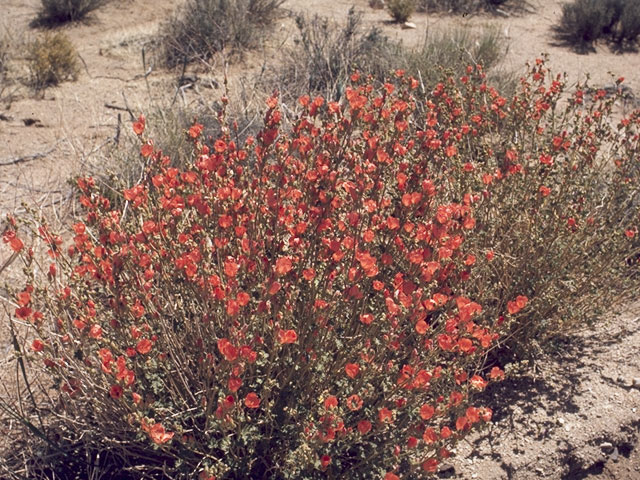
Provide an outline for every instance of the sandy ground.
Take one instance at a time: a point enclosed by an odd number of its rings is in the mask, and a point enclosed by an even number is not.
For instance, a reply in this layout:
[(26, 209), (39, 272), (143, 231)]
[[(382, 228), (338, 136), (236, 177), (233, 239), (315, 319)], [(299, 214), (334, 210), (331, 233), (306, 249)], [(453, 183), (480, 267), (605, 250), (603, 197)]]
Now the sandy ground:
[[(492, 429), (459, 447), (459, 457), (441, 477), (492, 479), (640, 479), (640, 458), (636, 447), (639, 425), (640, 391), (629, 384), (640, 375), (640, 327), (637, 311), (613, 318), (596, 333), (584, 332), (567, 340), (566, 347), (538, 371), (504, 383), (488, 393), (487, 401), (494, 406), (496, 421)], [(77, 47), (83, 66), (78, 81), (45, 90), (44, 96), (36, 96), (17, 83), (11, 87), (14, 99), (0, 104), (0, 215), (18, 210), (22, 202), (39, 206), (64, 206), (69, 192), (65, 183), (70, 176), (97, 167), (112, 144), (119, 127), (129, 128), (129, 108), (135, 115), (160, 105), (167, 105), (176, 93), (176, 73), (156, 68), (146, 53), (151, 37), (179, 2), (164, 0), (114, 0), (83, 23), (61, 27)], [(584, 56), (554, 42), (552, 28), (561, 14), (561, 0), (530, 0), (525, 12), (504, 17), (484, 14), (464, 17), (422, 14), (411, 17), (416, 29), (403, 29), (389, 23), (386, 12), (369, 8), (367, 0), (288, 0), (284, 6), (291, 11), (322, 15), (342, 22), (351, 6), (363, 12), (365, 24), (379, 26), (390, 37), (416, 46), (427, 32), (457, 28), (475, 29), (493, 24), (509, 42), (503, 63), (508, 69), (521, 70), (526, 62), (546, 53), (553, 71), (567, 73), (570, 83), (584, 79), (588, 72), (594, 85), (611, 83), (611, 77), (625, 76), (627, 85), (640, 93), (640, 53), (615, 54), (603, 43)], [(0, 27), (8, 29), (18, 51), (23, 51), (25, 41), (43, 33), (28, 26), (39, 6), (38, 0), (0, 0)], [(229, 70), (231, 83), (274, 58), (280, 45), (293, 39), (295, 28), (289, 16), (260, 50)], [(1, 354), (8, 363), (11, 349), (4, 324), (0, 330)], [(1, 382), (9, 382), (15, 371), (2, 368)], [(178, 101), (191, 102), (195, 94), (187, 90)], [(12, 73), (18, 79), (27, 73), (19, 65)], [(210, 75), (220, 80), (223, 72), (219, 65)], [(213, 101), (221, 94), (217, 89), (205, 93)], [(6, 249), (0, 249), (0, 267), (8, 256)]]

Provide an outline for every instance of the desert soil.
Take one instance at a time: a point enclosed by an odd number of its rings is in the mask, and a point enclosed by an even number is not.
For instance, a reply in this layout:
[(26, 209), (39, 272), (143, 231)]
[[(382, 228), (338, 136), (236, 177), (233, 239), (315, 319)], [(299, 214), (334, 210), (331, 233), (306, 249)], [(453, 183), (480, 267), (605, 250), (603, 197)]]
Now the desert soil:
[[(640, 304), (620, 315), (613, 315), (594, 331), (585, 331), (566, 339), (553, 356), (538, 362), (532, 371), (492, 387), (483, 400), (494, 408), (494, 425), (458, 447), (458, 457), (440, 473), (441, 477), (468, 479), (640, 479), (639, 429), (640, 389), (632, 385), (640, 376)], [(185, 104), (202, 100), (213, 101), (221, 95), (220, 89), (182, 90), (176, 98), (176, 74), (156, 67), (149, 55), (142, 59), (160, 25), (181, 2), (166, 0), (114, 0), (83, 22), (61, 28), (77, 47), (83, 66), (78, 80), (49, 89), (37, 97), (18, 81), (28, 75), (19, 59), (11, 72), (17, 81), (8, 88), (12, 99), (0, 103), (0, 215), (21, 210), (22, 203), (55, 210), (66, 206), (69, 192), (66, 182), (71, 175), (99, 168), (102, 160), (112, 147), (119, 128), (130, 128), (129, 109), (136, 115), (161, 105), (169, 105), (174, 97)], [(352, 5), (363, 13), (365, 24), (379, 26), (388, 36), (412, 45), (420, 44), (427, 32), (459, 28), (476, 29), (492, 24), (508, 42), (502, 67), (522, 71), (524, 64), (547, 52), (550, 66), (556, 72), (566, 72), (571, 84), (590, 74), (592, 85), (609, 85), (614, 77), (623, 76), (631, 90), (640, 92), (640, 53), (615, 54), (605, 45), (596, 45), (595, 51), (582, 56), (553, 41), (552, 28), (560, 16), (562, 2), (557, 0), (530, 0), (524, 12), (506, 16), (476, 15), (463, 17), (418, 14), (411, 17), (416, 29), (403, 29), (389, 23), (386, 12), (369, 8), (367, 0), (288, 0), (284, 6), (288, 11), (316, 14), (343, 21)], [(28, 26), (36, 15), (39, 0), (0, 0), (0, 28), (9, 32), (17, 52), (24, 51), (25, 42), (44, 33)], [(281, 45), (292, 40), (295, 29), (291, 15), (282, 19), (272, 37), (260, 49), (229, 69), (231, 88), (238, 85), (239, 79), (274, 60)], [(5, 325), (0, 327), (0, 383), (12, 382), (11, 348)], [(207, 74), (220, 81), (224, 71), (219, 65)], [(0, 247), (0, 268), (8, 257), (6, 249)], [(1, 275), (10, 275), (10, 268)]]

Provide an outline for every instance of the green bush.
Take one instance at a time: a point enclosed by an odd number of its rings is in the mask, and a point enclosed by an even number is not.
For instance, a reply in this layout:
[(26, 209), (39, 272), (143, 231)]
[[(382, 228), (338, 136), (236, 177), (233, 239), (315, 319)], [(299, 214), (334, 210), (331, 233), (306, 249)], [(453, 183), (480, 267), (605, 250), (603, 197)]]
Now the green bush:
[(41, 0), (41, 7), (39, 12), (38, 21), (43, 24), (61, 23), (80, 20), (84, 18), (88, 14), (93, 11), (106, 4), (110, 0)]
[(387, 0), (386, 4), (390, 14), (396, 23), (404, 23), (408, 21), (408, 20), (415, 10), (415, 0)]
[(56, 85), (64, 81), (75, 80), (79, 72), (79, 68), (76, 49), (64, 33), (46, 34), (42, 38), (34, 40), (27, 47), (27, 60), (30, 73), (29, 83), (35, 90), (39, 90)]
[(188, 62), (207, 62), (215, 53), (224, 51), (233, 54), (240, 54), (243, 50), (255, 48), (265, 36), (279, 14), (279, 8), (285, 0), (189, 0), (160, 28), (159, 37), (162, 59), (167, 66), (172, 67)]

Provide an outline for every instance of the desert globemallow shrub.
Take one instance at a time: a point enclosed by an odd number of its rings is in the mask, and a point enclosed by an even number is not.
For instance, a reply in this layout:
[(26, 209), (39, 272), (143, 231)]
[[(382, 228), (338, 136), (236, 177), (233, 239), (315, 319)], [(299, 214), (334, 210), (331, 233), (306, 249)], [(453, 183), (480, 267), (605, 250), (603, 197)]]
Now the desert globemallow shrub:
[[(225, 134), (206, 147), (197, 124), (189, 130), (196, 151), (193, 163), (178, 171), (144, 136), (144, 118), (135, 123), (149, 167), (141, 183), (123, 192), (126, 208), (114, 209), (88, 178), (78, 180), (87, 217), (73, 226), (73, 245), (63, 249), (58, 238), (41, 224), (34, 233), (51, 248), (46, 282), (29, 281), (17, 295), (16, 318), (32, 325), (38, 334), (30, 348), (57, 382), (71, 422), (65, 425), (66, 432), (94, 431), (93, 440), (127, 462), (124, 466), (161, 477), (164, 471), (172, 478), (331, 478), (349, 473), (350, 478), (413, 478), (435, 472), (456, 441), (491, 418), (491, 409), (471, 404), (471, 395), (502, 375), (500, 368), (479, 372), (480, 360), (498, 338), (497, 319), (484, 319), (481, 306), (465, 295), (463, 287), (470, 261), (463, 244), (474, 224), (471, 196), (455, 201), (413, 152), (417, 143), (406, 134), (415, 80), (397, 94), (389, 83), (382, 92), (365, 85), (348, 89), (348, 105), (301, 98), (303, 113), (290, 131), (282, 130), (277, 98), (270, 98), (261, 135), (240, 147)], [(36, 258), (12, 228), (3, 235), (10, 247), (22, 253), (28, 268), (36, 269)], [(149, 450), (141, 467), (132, 452)]]
[[(466, 77), (441, 83), (424, 102), (415, 100), (420, 82), (397, 71), (395, 82), (376, 89), (355, 73), (341, 103), (301, 97), (299, 116), (286, 128), (277, 97), (269, 98), (262, 132), (241, 146), (232, 141), (233, 128), (223, 125), (222, 136), (206, 140), (198, 123), (187, 131), (194, 144), (194, 157), (178, 169), (146, 136), (143, 116), (134, 125), (146, 167), (141, 182), (123, 191), (121, 201), (109, 201), (90, 177), (77, 180), (87, 216), (73, 225), (73, 239), (68, 248), (41, 220), (11, 219), (3, 241), (25, 261), (26, 283), (15, 291), (14, 319), (34, 329), (26, 358), (38, 362), (59, 389), (48, 428), (69, 445), (81, 445), (82, 451), (107, 451), (119, 461), (114, 477), (144, 473), (149, 478), (257, 479), (418, 478), (433, 475), (459, 439), (491, 419), (491, 408), (474, 403), (474, 394), (504, 375), (501, 365), (484, 363), (513, 339), (525, 350), (539, 333), (565, 325), (564, 302), (573, 302), (578, 294), (561, 286), (622, 288), (637, 279), (637, 177), (637, 114), (623, 120), (604, 150), (595, 133), (607, 130), (602, 102), (583, 111), (577, 100), (566, 107), (584, 121), (582, 129), (570, 130), (568, 115), (552, 123), (551, 110), (562, 84), (549, 80), (542, 61), (522, 81), (522, 91), (508, 101), (486, 85), (481, 67), (471, 67)], [(584, 253), (598, 257), (599, 277), (584, 276), (585, 266)], [(550, 262), (545, 270), (522, 270), (522, 265), (535, 264), (532, 250)], [(41, 262), (39, 244), (49, 250), (50, 261)], [(541, 319), (544, 304), (561, 308)], [(500, 215), (514, 220), (505, 230)]]

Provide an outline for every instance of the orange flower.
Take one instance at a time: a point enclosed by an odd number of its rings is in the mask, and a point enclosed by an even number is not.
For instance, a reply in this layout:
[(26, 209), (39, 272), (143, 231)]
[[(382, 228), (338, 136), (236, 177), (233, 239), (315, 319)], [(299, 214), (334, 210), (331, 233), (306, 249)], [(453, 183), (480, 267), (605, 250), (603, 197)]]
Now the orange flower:
[(157, 444), (162, 444), (166, 443), (172, 439), (174, 435), (174, 432), (166, 432), (164, 427), (161, 423), (157, 423), (151, 427), (149, 431), (150, 438)]
[(372, 323), (374, 320), (374, 318), (372, 314), (368, 313), (364, 314), (361, 314), (360, 317), (360, 321), (364, 324), (368, 325)]
[(428, 420), (432, 418), (435, 412), (435, 408), (430, 405), (426, 404), (420, 408), (420, 413), (419, 411), (420, 417), (424, 420)]
[(231, 362), (235, 360), (238, 356), (238, 352), (237, 348), (230, 343), (228, 339), (225, 338), (218, 340), (217, 345), (219, 351), (227, 360)]
[(427, 331), (429, 327), (429, 326), (424, 320), (420, 320), (416, 323), (415, 328), (416, 332), (421, 335), (424, 335)]
[(385, 407), (383, 407), (383, 408), (379, 410), (378, 417), (379, 415), (379, 421), (382, 423), (391, 423), (393, 420), (393, 412), (389, 409)]
[(3, 241), (9, 244), (10, 248), (15, 252), (18, 252), (24, 248), (24, 244), (17, 236), (15, 231), (8, 230), (3, 236)]
[(190, 127), (189, 132), (189, 136), (194, 139), (198, 138), (201, 134), (203, 130), (203, 125), (201, 124), (197, 124), (197, 123)]
[(495, 366), (491, 369), (490, 374), (490, 378), (493, 379), (503, 379), (505, 375), (503, 371), (497, 366)]
[(118, 399), (121, 398), (124, 392), (123, 388), (119, 385), (116, 384), (111, 387), (109, 392), (110, 396), (114, 399)]
[(141, 148), (140, 152), (142, 156), (146, 158), (150, 156), (153, 152), (153, 146), (150, 142), (146, 142)]
[(390, 472), (387, 472), (384, 477), (384, 480), (400, 480), (398, 476)]
[(327, 397), (324, 402), (324, 407), (329, 410), (335, 408), (338, 404), (338, 398), (332, 395), (328, 397)]
[(513, 301), (507, 302), (507, 309), (509, 313), (513, 315), (517, 313), (525, 307), (528, 302), (528, 297), (520, 295)]
[(287, 274), (292, 268), (292, 261), (290, 257), (281, 257), (276, 260), (275, 268), (276, 274), (282, 276)]
[(432, 444), (438, 441), (438, 436), (434, 430), (430, 427), (428, 427), (425, 431), (423, 435), (423, 440), (428, 444)]
[(544, 197), (548, 196), (551, 192), (550, 188), (547, 187), (543, 185), (542, 184), (539, 188), (539, 191), (542, 197)]
[(474, 345), (473, 347), (473, 342), (468, 338), (462, 338), (458, 340), (458, 346), (460, 350), (461, 351), (465, 353), (471, 353), (476, 350), (475, 349)]
[(363, 402), (359, 395), (355, 394), (349, 396), (346, 401), (347, 407), (352, 411), (356, 411), (362, 408)]
[(278, 341), (282, 344), (286, 344), (295, 343), (297, 340), (297, 335), (295, 331), (296, 330), (284, 330), (280, 329), (278, 333)]
[(44, 350), (44, 344), (41, 340), (37, 339), (35, 339), (32, 343), (32, 350), (35, 352), (40, 352)]
[(239, 267), (238, 263), (231, 257), (229, 257), (225, 260), (224, 265), (224, 271), (227, 276), (232, 278), (235, 277), (238, 271)]
[(456, 430), (461, 431), (461, 430), (465, 430), (469, 425), (468, 421), (466, 417), (462, 416), (463, 417), (459, 417), (456, 421)]
[(138, 342), (136, 346), (136, 350), (141, 354), (146, 354), (150, 352), (153, 344), (152, 343), (149, 339), (143, 338)]
[(257, 394), (256, 394), (252, 392), (246, 395), (244, 402), (246, 407), (252, 409), (256, 409), (259, 407), (260, 403), (260, 399)]
[(438, 465), (438, 460), (434, 458), (429, 459), (422, 463), (422, 466), (423, 470), (429, 473), (433, 473), (436, 472)]
[(372, 425), (370, 421), (366, 420), (362, 420), (358, 422), (357, 427), (358, 431), (363, 435), (367, 434), (372, 429)]
[(358, 375), (359, 371), (359, 364), (349, 363), (345, 365), (345, 371), (348, 376), (353, 379), (354, 378)]
[(230, 377), (228, 381), (228, 387), (230, 391), (234, 393), (238, 391), (242, 384), (242, 380), (240, 378), (236, 377)]
[(136, 135), (140, 135), (144, 132), (145, 126), (145, 119), (144, 115), (140, 115), (138, 121), (133, 123), (133, 130)]

